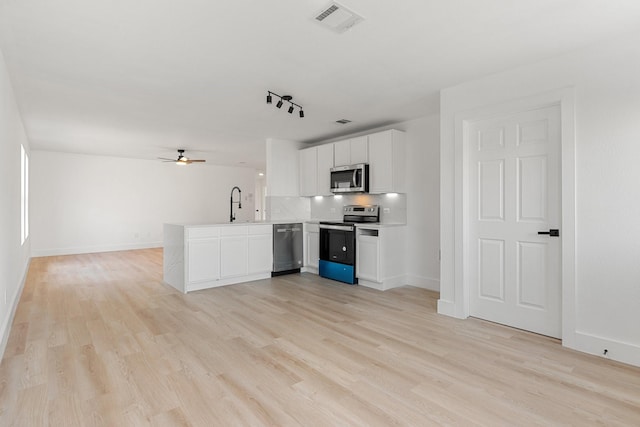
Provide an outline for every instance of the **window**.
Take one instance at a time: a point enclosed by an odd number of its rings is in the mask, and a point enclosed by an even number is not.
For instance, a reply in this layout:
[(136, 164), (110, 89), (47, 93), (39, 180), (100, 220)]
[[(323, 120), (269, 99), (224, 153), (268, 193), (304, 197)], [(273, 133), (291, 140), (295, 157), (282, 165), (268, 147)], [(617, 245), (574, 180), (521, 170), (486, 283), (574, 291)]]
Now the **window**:
[(24, 244), (29, 235), (29, 158), (24, 147), (21, 144), (21, 243)]

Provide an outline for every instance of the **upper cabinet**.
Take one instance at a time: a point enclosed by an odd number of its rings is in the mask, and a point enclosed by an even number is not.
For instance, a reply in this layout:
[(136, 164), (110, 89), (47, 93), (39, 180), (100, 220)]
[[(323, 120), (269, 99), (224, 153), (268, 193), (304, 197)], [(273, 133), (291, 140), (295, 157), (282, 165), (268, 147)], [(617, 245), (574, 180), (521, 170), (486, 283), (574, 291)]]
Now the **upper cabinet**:
[(406, 161), (405, 157), (406, 153), (405, 140), (404, 132), (396, 130), (389, 130), (368, 135), (369, 163), (369, 183), (370, 193), (391, 193), (393, 192), (402, 193), (406, 192), (406, 181), (405, 177)]
[(406, 153), (404, 132), (396, 130), (386, 131), (304, 149), (299, 151), (299, 179), (301, 196), (321, 196), (332, 195), (330, 188), (330, 169), (334, 166), (340, 166), (364, 163), (369, 163), (369, 190), (370, 194), (393, 193), (406, 193), (405, 183)]
[(368, 151), (368, 138), (366, 135), (333, 143), (334, 149), (334, 164), (337, 166), (349, 165), (369, 162)]
[(327, 144), (300, 150), (299, 152), (300, 168), (300, 176), (299, 180), (300, 184), (300, 196), (331, 195), (330, 186), (330, 170), (334, 165), (334, 148), (333, 144)]
[(301, 149), (299, 152), (299, 183), (300, 187), (299, 190), (301, 196), (313, 196), (317, 195), (317, 180), (318, 176), (317, 171), (317, 147), (310, 147), (312, 148)]
[(334, 165), (334, 146), (331, 144), (326, 144), (315, 147), (317, 150), (317, 191), (315, 195), (327, 196), (332, 194), (330, 187), (330, 170)]

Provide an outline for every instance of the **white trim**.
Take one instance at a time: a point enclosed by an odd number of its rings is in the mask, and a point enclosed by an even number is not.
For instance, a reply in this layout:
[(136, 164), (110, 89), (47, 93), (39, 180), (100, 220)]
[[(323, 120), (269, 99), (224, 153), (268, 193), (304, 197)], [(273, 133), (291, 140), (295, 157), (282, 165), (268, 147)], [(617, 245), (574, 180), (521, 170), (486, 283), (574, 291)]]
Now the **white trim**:
[(163, 247), (163, 242), (150, 242), (148, 243), (140, 243), (111, 245), (105, 245), (81, 247), (64, 248), (60, 248), (37, 250), (32, 250), (32, 257), (39, 257), (82, 254), (120, 251), (155, 248), (159, 248)]
[[(573, 342), (570, 348), (587, 353), (629, 364), (639, 366), (640, 356), (640, 346), (599, 336), (578, 331), (574, 331), (572, 338)], [(603, 354), (606, 348), (607, 354)]]
[(469, 235), (468, 141), (467, 128), (469, 122), (552, 105), (560, 105), (561, 113), (561, 133), (562, 229), (563, 236), (562, 255), (562, 333), (563, 345), (570, 347), (575, 346), (575, 303), (575, 229), (576, 225), (575, 210), (575, 93), (573, 88), (564, 88), (529, 97), (510, 101), (496, 105), (486, 106), (455, 114), (454, 206), (454, 301), (438, 300), (438, 312), (460, 318), (469, 317), (469, 285), (468, 281)]
[[(230, 278), (221, 279), (217, 280), (211, 280), (195, 284), (187, 285), (185, 287), (186, 289), (184, 293), (207, 289), (224, 286), (235, 284), (248, 282), (267, 279), (271, 279), (271, 272), (264, 272), (255, 274), (238, 276)], [(163, 282), (169, 286), (172, 286), (166, 282)]]
[(433, 291), (438, 292), (440, 291), (440, 281), (437, 279), (419, 276), (409, 275), (406, 278), (406, 282), (408, 286), (416, 287)]
[(24, 269), (20, 285), (13, 296), (9, 305), (10, 309), (8, 310), (0, 328), (0, 361), (4, 356), (10, 334), (12, 323), (14, 319), (18, 304), (24, 288), (31, 261), (30, 257)]

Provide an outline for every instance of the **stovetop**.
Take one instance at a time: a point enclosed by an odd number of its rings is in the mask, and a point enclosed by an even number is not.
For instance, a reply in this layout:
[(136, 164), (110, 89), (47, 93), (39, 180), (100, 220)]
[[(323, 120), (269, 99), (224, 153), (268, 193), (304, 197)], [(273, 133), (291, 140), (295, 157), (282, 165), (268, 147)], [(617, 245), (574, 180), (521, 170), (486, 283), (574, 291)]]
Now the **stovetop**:
[(342, 221), (321, 221), (320, 224), (329, 225), (345, 225), (347, 226), (365, 223), (370, 224), (378, 224), (380, 218), (378, 205), (347, 205), (343, 207), (343, 217)]

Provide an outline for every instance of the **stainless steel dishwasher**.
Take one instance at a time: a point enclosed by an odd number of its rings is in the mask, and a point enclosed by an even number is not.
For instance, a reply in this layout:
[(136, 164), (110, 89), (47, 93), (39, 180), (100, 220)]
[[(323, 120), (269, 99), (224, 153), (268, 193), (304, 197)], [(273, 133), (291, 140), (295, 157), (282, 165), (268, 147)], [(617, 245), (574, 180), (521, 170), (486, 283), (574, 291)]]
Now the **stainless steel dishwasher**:
[(289, 223), (285, 224), (273, 224), (273, 265), (272, 276), (299, 272), (303, 264), (303, 227), (302, 223)]

